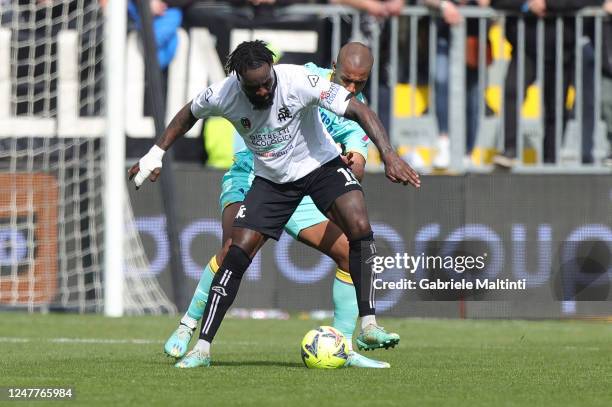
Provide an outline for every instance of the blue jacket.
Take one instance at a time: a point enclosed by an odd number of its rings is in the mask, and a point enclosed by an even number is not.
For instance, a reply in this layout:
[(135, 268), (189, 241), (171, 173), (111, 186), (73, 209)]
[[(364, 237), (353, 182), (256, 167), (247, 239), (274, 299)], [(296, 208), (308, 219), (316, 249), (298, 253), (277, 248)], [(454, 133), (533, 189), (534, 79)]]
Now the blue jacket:
[[(158, 61), (161, 69), (166, 69), (175, 55), (178, 43), (177, 29), (181, 26), (182, 20), (182, 10), (179, 8), (168, 8), (164, 14), (153, 18), (153, 29), (157, 46)], [(140, 18), (136, 4), (130, 0), (128, 3), (128, 16), (135, 24), (137, 29), (141, 28)]]

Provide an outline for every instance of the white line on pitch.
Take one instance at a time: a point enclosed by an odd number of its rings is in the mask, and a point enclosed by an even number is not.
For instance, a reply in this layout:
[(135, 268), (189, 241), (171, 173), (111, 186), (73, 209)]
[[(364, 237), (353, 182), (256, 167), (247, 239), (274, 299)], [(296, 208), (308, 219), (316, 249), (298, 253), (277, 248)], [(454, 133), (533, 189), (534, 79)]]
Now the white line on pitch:
[(164, 341), (144, 339), (114, 339), (92, 338), (67, 338), (63, 337), (57, 338), (39, 338), (17, 337), (0, 337), (0, 342), (19, 343), (39, 342), (62, 343), (74, 343), (97, 344), (157, 344), (162, 343)]
[[(156, 344), (161, 344), (165, 342), (160, 340), (140, 339), (115, 339), (93, 338), (67, 338), (63, 337), (55, 338), (43, 338), (21, 337), (0, 337), (0, 343), (19, 343), (44, 342), (64, 344), (64, 343), (71, 344), (133, 344), (137, 345)], [(216, 344), (238, 346), (251, 346), (256, 344), (256, 342), (250, 342), (240, 341), (234, 342), (220, 341), (214, 343)]]

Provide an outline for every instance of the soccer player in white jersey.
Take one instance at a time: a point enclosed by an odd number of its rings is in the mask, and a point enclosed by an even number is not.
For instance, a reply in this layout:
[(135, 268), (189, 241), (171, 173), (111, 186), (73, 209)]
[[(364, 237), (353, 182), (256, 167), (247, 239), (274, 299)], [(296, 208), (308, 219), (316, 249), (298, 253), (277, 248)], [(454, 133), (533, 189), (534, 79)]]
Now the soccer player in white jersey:
[(288, 65), (272, 66), (273, 54), (262, 41), (242, 42), (229, 57), (227, 67), (231, 76), (205, 90), (177, 113), (158, 142), (128, 173), (138, 188), (146, 178), (154, 182), (160, 174), (163, 155), (176, 139), (186, 133), (198, 119), (211, 116), (222, 116), (232, 123), (254, 155), (255, 179), (234, 220), (230, 246), (213, 280), (204, 314), (200, 338), (192, 351), (188, 353), (191, 367), (211, 365), (210, 345), (227, 311), (235, 299), (243, 275), (257, 252), (269, 238), (278, 239), (284, 227), (304, 196), (310, 195), (317, 208), (340, 227), (349, 240), (349, 270), (356, 292), (362, 331), (360, 338), (364, 343), (375, 346), (384, 343), (399, 343), (399, 336), (388, 333), (376, 323), (375, 306), (374, 273), (368, 260), (377, 253), (361, 187), (339, 155), (338, 149), (320, 121), (318, 106), (359, 123), (377, 147), (384, 163), (387, 178), (394, 182), (420, 187), (419, 175), (400, 159), (389, 143), (387, 134), (376, 114), (344, 88), (323, 78), (313, 79), (304, 66)]
[[(374, 368), (389, 368), (388, 363), (368, 358), (353, 350), (352, 342), (358, 315), (357, 297), (348, 271), (349, 255), (349, 245), (346, 237), (339, 228), (319, 211), (310, 197), (304, 197), (284, 228), (290, 236), (316, 249), (333, 259), (337, 263), (336, 276), (332, 285), (332, 298), (334, 306), (333, 327), (339, 330), (346, 337), (349, 349), (346, 367)], [(204, 312), (213, 279), (229, 248), (233, 221), (254, 180), (253, 153), (246, 148), (235, 154), (233, 164), (222, 178), (219, 202), (222, 215), (223, 240), (221, 248), (210, 260), (203, 271), (186, 312), (164, 345), (164, 353), (176, 358), (182, 358), (187, 351), (190, 340)], [(341, 85), (354, 94), (359, 101), (366, 101), (362, 93), (370, 74), (373, 63), (373, 57), (368, 47), (358, 42), (349, 42), (341, 48), (332, 69), (321, 68), (312, 63), (304, 64), (310, 73)], [(356, 122), (340, 117), (319, 107), (321, 121), (336, 143), (342, 146), (344, 159), (357, 179), (361, 182), (368, 153), (369, 139), (363, 130)], [(357, 339), (357, 346), (361, 349), (375, 349), (394, 345), (384, 343), (375, 347), (369, 346)], [(192, 366), (191, 357), (185, 357), (175, 365), (180, 368)], [(313, 75), (312, 80), (318, 79)]]

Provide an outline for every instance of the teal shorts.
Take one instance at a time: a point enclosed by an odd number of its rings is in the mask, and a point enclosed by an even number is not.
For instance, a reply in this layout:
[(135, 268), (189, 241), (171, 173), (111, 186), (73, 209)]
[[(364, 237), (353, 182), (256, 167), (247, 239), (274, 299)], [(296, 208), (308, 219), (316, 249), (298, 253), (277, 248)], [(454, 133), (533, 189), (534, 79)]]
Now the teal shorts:
[[(245, 169), (239, 165), (235, 164), (224, 174), (222, 179), (221, 188), (220, 200), (219, 200), (221, 212), (230, 204), (244, 201), (254, 179), (254, 173)], [(311, 196), (305, 196), (284, 228), (284, 230), (296, 240), (300, 231), (312, 226), (328, 220), (318, 209), (310, 197)]]

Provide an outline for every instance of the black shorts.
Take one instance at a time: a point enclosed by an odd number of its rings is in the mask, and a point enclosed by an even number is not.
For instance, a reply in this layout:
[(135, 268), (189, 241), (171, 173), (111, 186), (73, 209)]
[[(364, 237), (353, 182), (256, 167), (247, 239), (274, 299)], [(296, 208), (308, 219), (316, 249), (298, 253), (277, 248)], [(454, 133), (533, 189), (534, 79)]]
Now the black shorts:
[(291, 217), (304, 196), (309, 195), (319, 210), (325, 214), (338, 197), (350, 191), (357, 190), (362, 191), (361, 186), (352, 173), (339, 156), (298, 180), (283, 184), (278, 184), (258, 176), (254, 179), (251, 187), (244, 200), (234, 221), (234, 227), (252, 229), (276, 240), (280, 238), (284, 227)]

